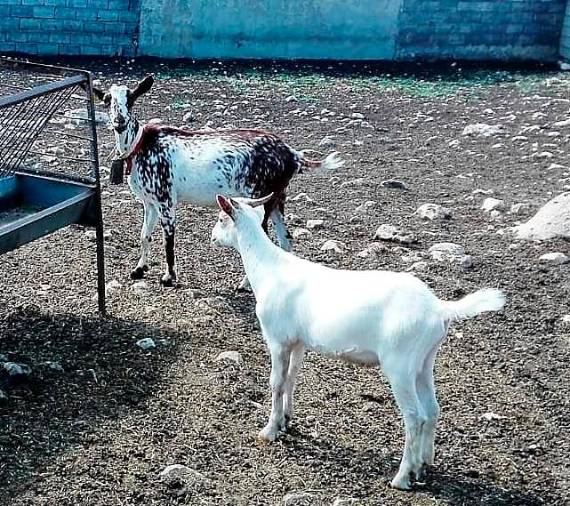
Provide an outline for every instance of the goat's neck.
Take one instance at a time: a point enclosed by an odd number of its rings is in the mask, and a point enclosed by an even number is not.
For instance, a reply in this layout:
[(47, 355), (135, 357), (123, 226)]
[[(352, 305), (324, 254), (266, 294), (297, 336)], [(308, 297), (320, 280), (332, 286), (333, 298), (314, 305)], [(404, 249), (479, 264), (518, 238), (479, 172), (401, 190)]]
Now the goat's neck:
[(124, 132), (118, 133), (115, 129), (115, 133), (116, 147), (119, 155), (123, 155), (130, 152), (134, 148), (134, 144), (140, 129), (141, 128), (137, 119), (133, 117), (128, 123), (127, 127)]
[(239, 252), (241, 256), (245, 271), (254, 293), (256, 295), (261, 291), (263, 284), (274, 277), (275, 270), (279, 268), (279, 264), (287, 254), (272, 242), (262, 228), (258, 224), (248, 220), (244, 223), (239, 223), (238, 234)]

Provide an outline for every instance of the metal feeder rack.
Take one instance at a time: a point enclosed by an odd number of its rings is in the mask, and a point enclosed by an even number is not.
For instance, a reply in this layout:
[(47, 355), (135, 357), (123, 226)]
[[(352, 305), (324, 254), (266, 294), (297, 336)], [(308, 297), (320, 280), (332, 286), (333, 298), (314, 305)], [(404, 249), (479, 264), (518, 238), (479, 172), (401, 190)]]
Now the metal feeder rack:
[(96, 232), (98, 295), (99, 312), (105, 314), (105, 292), (103, 227), (95, 110), (93, 100), (91, 74), (87, 71), (1, 58), (0, 63), (0, 195), (0, 255), (71, 224), (79, 224), (94, 227)]

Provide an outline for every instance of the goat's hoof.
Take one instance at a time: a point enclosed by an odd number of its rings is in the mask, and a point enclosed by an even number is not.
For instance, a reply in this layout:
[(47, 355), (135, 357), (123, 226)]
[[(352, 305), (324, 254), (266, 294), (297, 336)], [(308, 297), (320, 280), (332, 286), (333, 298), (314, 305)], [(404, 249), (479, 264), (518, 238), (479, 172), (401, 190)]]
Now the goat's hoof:
[(131, 279), (141, 279), (143, 278), (145, 273), (149, 270), (149, 266), (145, 265), (141, 267), (137, 267), (133, 270), (131, 271), (130, 275)]
[(403, 490), (410, 490), (411, 488), (411, 483), (410, 479), (409, 474), (405, 476), (400, 476), (399, 473), (392, 481), (391, 483), (391, 487), (396, 489)]
[(162, 286), (167, 287), (174, 287), (176, 284), (176, 278), (169, 276), (164, 276), (161, 280), (160, 282)]
[(259, 432), (257, 436), (257, 440), (260, 444), (267, 445), (275, 441), (277, 437), (277, 434), (273, 431), (266, 428), (263, 429), (263, 430)]

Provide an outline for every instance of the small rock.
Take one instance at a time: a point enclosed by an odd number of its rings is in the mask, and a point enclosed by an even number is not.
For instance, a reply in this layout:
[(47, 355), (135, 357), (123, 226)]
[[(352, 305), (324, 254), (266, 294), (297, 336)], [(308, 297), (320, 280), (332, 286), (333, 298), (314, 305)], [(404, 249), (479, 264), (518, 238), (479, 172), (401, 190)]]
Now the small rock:
[(481, 208), (483, 210), (486, 212), (490, 212), (494, 210), (501, 210), (505, 208), (505, 204), (503, 200), (498, 199), (490, 197), (487, 197), (483, 202)]
[(373, 257), (377, 257), (381, 255), (387, 251), (386, 246), (381, 243), (373, 242), (366, 248), (360, 252), (357, 256), (362, 258)]
[(466, 270), (472, 268), (473, 264), (473, 259), (471, 255), (465, 255), (459, 260), (459, 264), (461, 268)]
[(358, 501), (357, 499), (353, 498), (338, 498), (338, 497), (333, 501), (332, 506), (342, 506), (355, 505)]
[(314, 229), (320, 229), (324, 228), (324, 220), (318, 219), (311, 219), (313, 220), (308, 220), (306, 225), (307, 229), (311, 230)]
[(138, 346), (144, 350), (146, 350), (151, 349), (156, 347), (156, 345), (153, 339), (151, 338), (144, 338), (137, 341), (136, 344)]
[(110, 282), (106, 283), (105, 288), (105, 294), (108, 296), (118, 291), (123, 286), (116, 280), (111, 280)]
[(565, 314), (562, 318), (562, 322), (568, 324), (570, 324), (570, 314), (566, 315)]
[(528, 210), (529, 207), (528, 204), (522, 203), (517, 203), (512, 205), (510, 209), (510, 213), (515, 214), (519, 214)]
[(139, 296), (143, 296), (148, 295), (148, 292), (149, 286), (146, 281), (139, 281), (132, 284), (130, 288), (135, 294)]
[(333, 240), (328, 240), (321, 246), (320, 250), (323, 251), (333, 251), (336, 253), (341, 253), (345, 245), (344, 243), (339, 241)]
[(491, 189), (486, 190), (482, 189), (476, 189), (472, 191), (473, 196), (474, 195), (482, 194), (485, 195), (489, 195), (494, 193), (495, 192)]
[(291, 95), (285, 98), (285, 102), (296, 102), (299, 100), (293, 95)]
[(556, 127), (561, 127), (570, 126), (570, 119), (566, 119), (566, 120), (559, 121), (554, 123), (553, 125)]
[(332, 137), (326, 136), (319, 142), (319, 146), (328, 147), (328, 148), (332, 148), (336, 147), (337, 143), (336, 142)]
[(184, 123), (188, 123), (195, 122), (196, 120), (196, 118), (193, 112), (190, 111), (184, 114), (182, 119)]
[(415, 238), (411, 236), (403, 234), (401, 230), (393, 225), (383, 224), (376, 230), (374, 238), (386, 241), (398, 242), (403, 244), (407, 244), (415, 242)]
[(63, 368), (59, 362), (50, 361), (46, 361), (39, 364), (45, 366), (51, 370), (54, 371), (60, 372), (64, 372)]
[(480, 419), (483, 419), (487, 421), (500, 420), (507, 418), (504, 416), (499, 415), (492, 412), (487, 412), (480, 416)]
[(381, 182), (381, 186), (385, 188), (398, 189), (409, 191), (409, 187), (403, 182), (398, 180), (393, 179), (389, 179)]
[(311, 203), (315, 201), (310, 197), (309, 197), (307, 193), (302, 192), (291, 198), (290, 200), (294, 202), (301, 201), (299, 200), (303, 200), (306, 202)]
[(219, 353), (215, 360), (215, 361), (228, 360), (235, 362), (237, 364), (241, 364), (243, 363), (243, 359), (241, 354), (237, 351), (226, 351)]
[(344, 188), (352, 186), (361, 186), (364, 182), (364, 178), (358, 178), (353, 180), (352, 180), (341, 183), (340, 188)]
[(0, 363), (7, 362), (8, 362), (8, 357), (6, 355), (2, 354), (0, 354)]
[(197, 471), (190, 468), (184, 465), (180, 464), (172, 464), (163, 469), (159, 474), (160, 477), (164, 479), (180, 479), (189, 476), (191, 476), (202, 479), (205, 479), (205, 476)]
[(513, 231), (516, 235), (518, 239), (535, 240), (546, 240), (559, 237), (570, 239), (570, 192), (565, 192), (553, 198), (540, 208), (538, 212), (527, 222), (513, 228)]
[(549, 253), (542, 255), (538, 260), (542, 263), (548, 263), (558, 265), (564, 264), (570, 262), (570, 257), (569, 257), (563, 253), (559, 252), (554, 252), (553, 253)]
[(495, 209), (490, 212), (490, 218), (493, 220), (498, 220), (502, 217), (502, 213), (499, 211)]
[(205, 292), (203, 290), (197, 289), (187, 289), (183, 291), (186, 293), (193, 299), (203, 298), (205, 296)]
[(420, 206), (415, 212), (420, 218), (432, 220), (437, 219), (447, 219), (451, 218), (452, 214), (451, 210), (440, 205), (436, 204), (431, 204), (427, 203)]
[(294, 492), (286, 494), (283, 498), (282, 501), (283, 506), (313, 506), (315, 503), (315, 495), (305, 492), (296, 493), (298, 492)]
[(413, 271), (423, 271), (427, 269), (428, 267), (428, 263), (424, 261), (417, 261), (419, 262), (415, 262), (405, 270), (408, 272)]
[(504, 133), (504, 126), (500, 125), (491, 125), (483, 123), (478, 123), (476, 124), (467, 125), (463, 130), (462, 135), (473, 135), (487, 137)]
[(376, 201), (368, 200), (363, 203), (356, 208), (355, 211), (359, 213), (363, 213), (370, 209), (371, 209), (377, 206), (377, 202)]
[(361, 113), (355, 112), (353, 114), (352, 112), (351, 118), (356, 119), (362, 120), (366, 117)]
[(292, 237), (295, 239), (308, 239), (312, 237), (312, 233), (307, 229), (303, 228), (296, 228), (292, 233)]
[(19, 363), (11, 362), (4, 362), (3, 367), (10, 377), (21, 376), (29, 376), (31, 373), (31, 369), (29, 365)]
[(466, 256), (465, 251), (463, 247), (457, 244), (453, 243), (438, 243), (429, 248), (428, 252), (433, 259), (437, 261), (455, 262), (459, 262)]

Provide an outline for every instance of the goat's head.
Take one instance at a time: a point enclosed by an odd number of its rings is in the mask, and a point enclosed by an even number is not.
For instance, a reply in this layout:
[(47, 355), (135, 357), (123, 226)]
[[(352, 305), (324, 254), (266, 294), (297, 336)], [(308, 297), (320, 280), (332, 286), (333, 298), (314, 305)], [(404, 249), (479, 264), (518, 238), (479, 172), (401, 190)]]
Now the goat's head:
[(264, 216), (264, 209), (262, 205), (270, 201), (273, 197), (273, 193), (264, 197), (256, 199), (242, 198), (228, 198), (218, 194), (216, 198), (220, 211), (218, 220), (215, 225), (212, 232), (211, 241), (212, 245), (222, 247), (230, 247), (238, 250), (238, 233), (237, 228), (242, 223), (246, 221), (251, 221), (260, 227)]
[(100, 89), (94, 87), (93, 92), (96, 98), (102, 101), (108, 110), (111, 123), (114, 130), (119, 134), (124, 132), (133, 118), (132, 109), (134, 103), (139, 97), (150, 89), (154, 82), (154, 77), (150, 75), (139, 82), (133, 90), (124, 85), (112, 85), (110, 89), (106, 92)]

